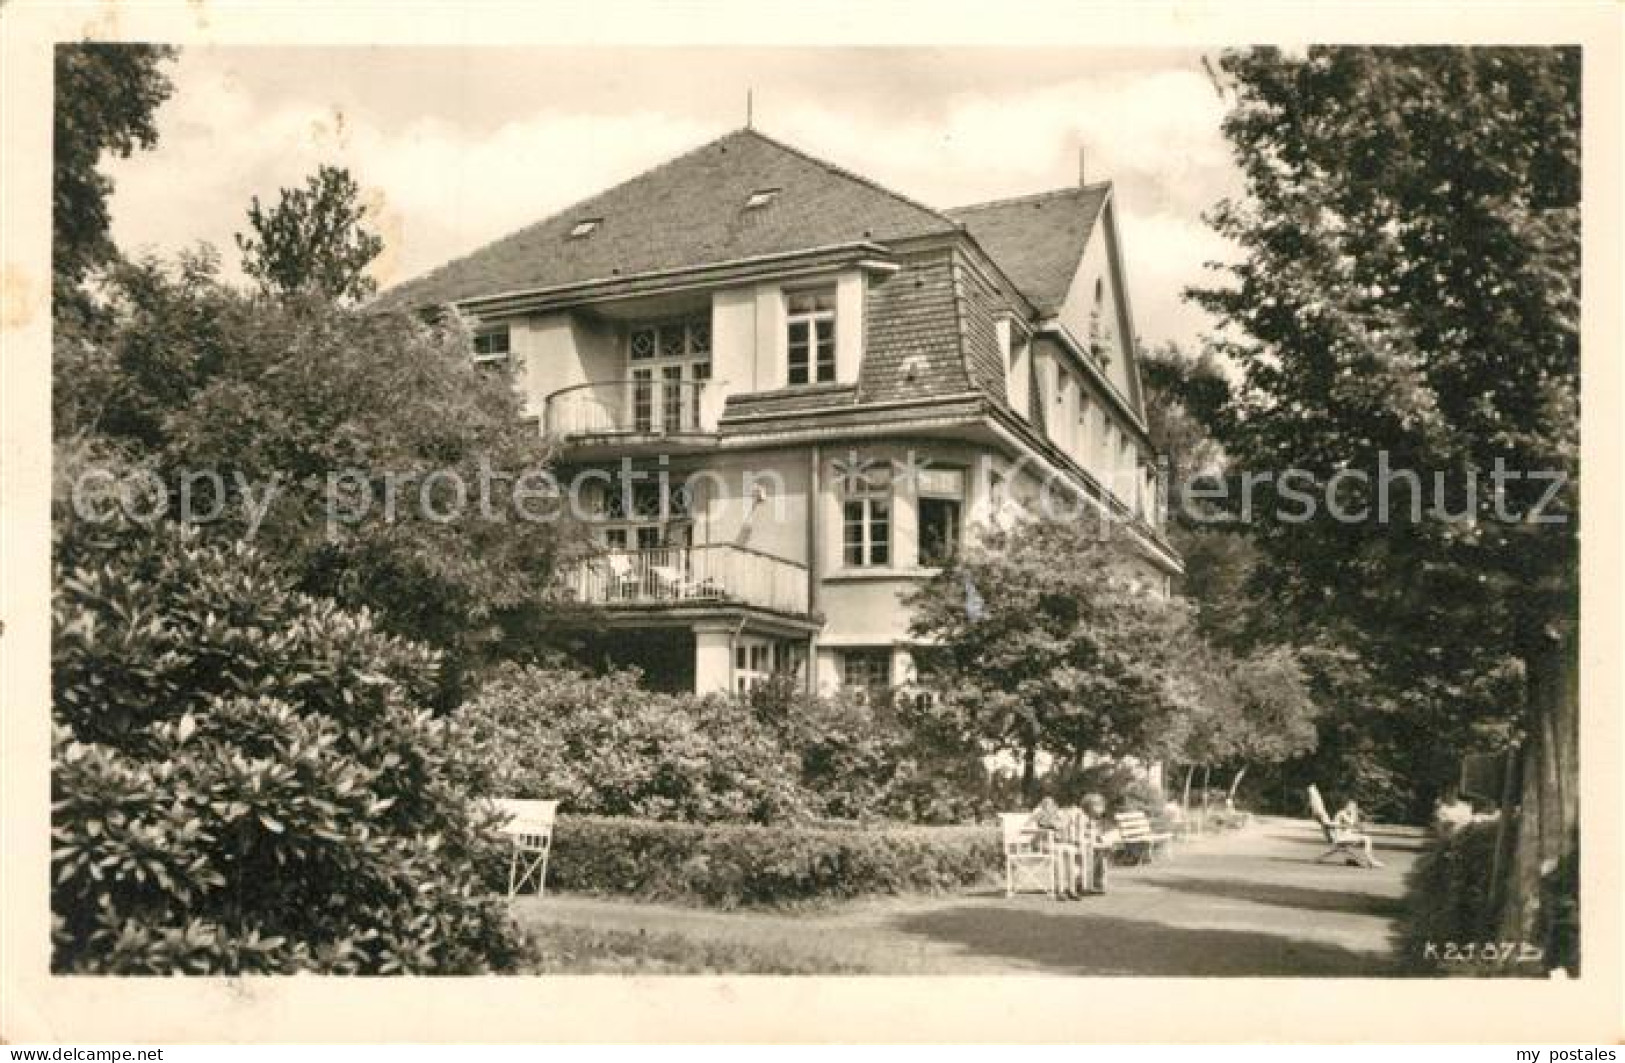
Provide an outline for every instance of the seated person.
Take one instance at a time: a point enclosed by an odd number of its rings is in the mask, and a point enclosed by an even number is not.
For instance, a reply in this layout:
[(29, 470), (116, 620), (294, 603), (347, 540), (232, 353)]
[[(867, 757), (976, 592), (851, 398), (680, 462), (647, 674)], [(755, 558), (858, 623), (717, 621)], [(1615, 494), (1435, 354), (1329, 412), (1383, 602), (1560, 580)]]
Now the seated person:
[(1076, 899), (1086, 890), (1089, 879), (1086, 861), (1092, 846), (1092, 834), (1089, 819), (1080, 806), (1075, 805), (1060, 809), (1060, 827), (1057, 843), (1063, 863), (1062, 872), (1063, 877), (1062, 891), (1067, 897)]
[(1083, 811), (1086, 817), (1085, 830), (1087, 831), (1090, 866), (1089, 880), (1092, 885), (1093, 892), (1104, 893), (1110, 853), (1115, 843), (1116, 830), (1108, 826), (1107, 804), (1103, 796), (1097, 793), (1090, 793), (1083, 798)]
[(1362, 819), (1357, 803), (1351, 798), (1333, 818), (1333, 827), (1336, 839), (1340, 841), (1355, 841), (1363, 843), (1366, 862), (1373, 867), (1383, 867), (1383, 863), (1374, 856), (1372, 839), (1361, 831)]
[(1046, 796), (1032, 812), (1028, 822), (1030, 828), (1040, 832), (1047, 841), (1052, 841), (1061, 828), (1061, 810), (1053, 797)]
[(1033, 811), (1028, 819), (1027, 828), (1033, 835), (1037, 849), (1057, 854), (1056, 870), (1058, 893), (1067, 896), (1075, 896), (1072, 888), (1073, 870), (1078, 854), (1077, 846), (1071, 842), (1069, 836), (1070, 825), (1067, 813), (1062, 810), (1054, 798), (1046, 796)]

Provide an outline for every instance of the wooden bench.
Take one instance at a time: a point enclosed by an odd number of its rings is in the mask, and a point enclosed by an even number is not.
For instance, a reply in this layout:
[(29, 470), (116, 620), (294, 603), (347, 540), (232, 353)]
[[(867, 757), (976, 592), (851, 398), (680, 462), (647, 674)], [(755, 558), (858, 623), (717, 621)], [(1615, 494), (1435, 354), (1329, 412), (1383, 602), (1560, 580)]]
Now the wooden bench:
[(1119, 843), (1123, 850), (1134, 855), (1135, 862), (1152, 863), (1157, 846), (1165, 847), (1173, 840), (1170, 833), (1153, 831), (1147, 814), (1142, 811), (1116, 813), (1114, 818), (1119, 835)]

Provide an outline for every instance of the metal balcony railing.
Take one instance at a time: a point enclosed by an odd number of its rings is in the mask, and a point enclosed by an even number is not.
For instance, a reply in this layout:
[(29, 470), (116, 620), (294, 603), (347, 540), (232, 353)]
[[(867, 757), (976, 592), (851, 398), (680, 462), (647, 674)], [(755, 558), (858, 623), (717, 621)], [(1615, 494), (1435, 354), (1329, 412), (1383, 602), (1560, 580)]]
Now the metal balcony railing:
[(577, 385), (554, 392), (545, 399), (543, 428), (547, 434), (561, 438), (588, 436), (663, 436), (713, 433), (723, 400), (719, 381), (679, 379), (650, 376)]
[(563, 574), (567, 587), (576, 601), (610, 607), (726, 603), (744, 604), (787, 614), (806, 615), (808, 608), (808, 572), (803, 564), (731, 544), (624, 551), (610, 551), (570, 566)]

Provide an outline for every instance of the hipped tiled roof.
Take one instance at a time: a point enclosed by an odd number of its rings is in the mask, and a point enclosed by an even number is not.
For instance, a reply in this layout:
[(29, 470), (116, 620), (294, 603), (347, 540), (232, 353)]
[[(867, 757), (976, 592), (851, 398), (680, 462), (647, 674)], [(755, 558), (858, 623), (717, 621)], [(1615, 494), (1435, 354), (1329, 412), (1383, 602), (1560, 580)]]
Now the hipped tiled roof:
[[(750, 129), (733, 132), (381, 295), (378, 305), (418, 307), (456, 302), (475, 297), (548, 288), (863, 241), (879, 242), (957, 231), (950, 218), (839, 168), (810, 157)], [(746, 207), (753, 192), (778, 190), (764, 207)], [(571, 238), (572, 230), (594, 218), (599, 222), (587, 235)]]

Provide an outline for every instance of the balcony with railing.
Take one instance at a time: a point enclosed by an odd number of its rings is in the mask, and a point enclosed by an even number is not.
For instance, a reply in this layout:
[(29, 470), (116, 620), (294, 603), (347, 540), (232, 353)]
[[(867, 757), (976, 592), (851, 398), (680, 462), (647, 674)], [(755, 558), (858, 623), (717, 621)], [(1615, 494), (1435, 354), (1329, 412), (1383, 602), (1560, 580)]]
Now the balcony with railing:
[(607, 551), (564, 570), (565, 587), (577, 602), (613, 608), (654, 608), (731, 603), (802, 617), (808, 613), (808, 571), (805, 565), (731, 543), (684, 547)]
[(701, 437), (714, 433), (723, 398), (719, 381), (666, 378), (652, 376), (581, 384), (556, 391), (545, 399), (543, 429), (550, 436), (561, 439), (589, 439)]

